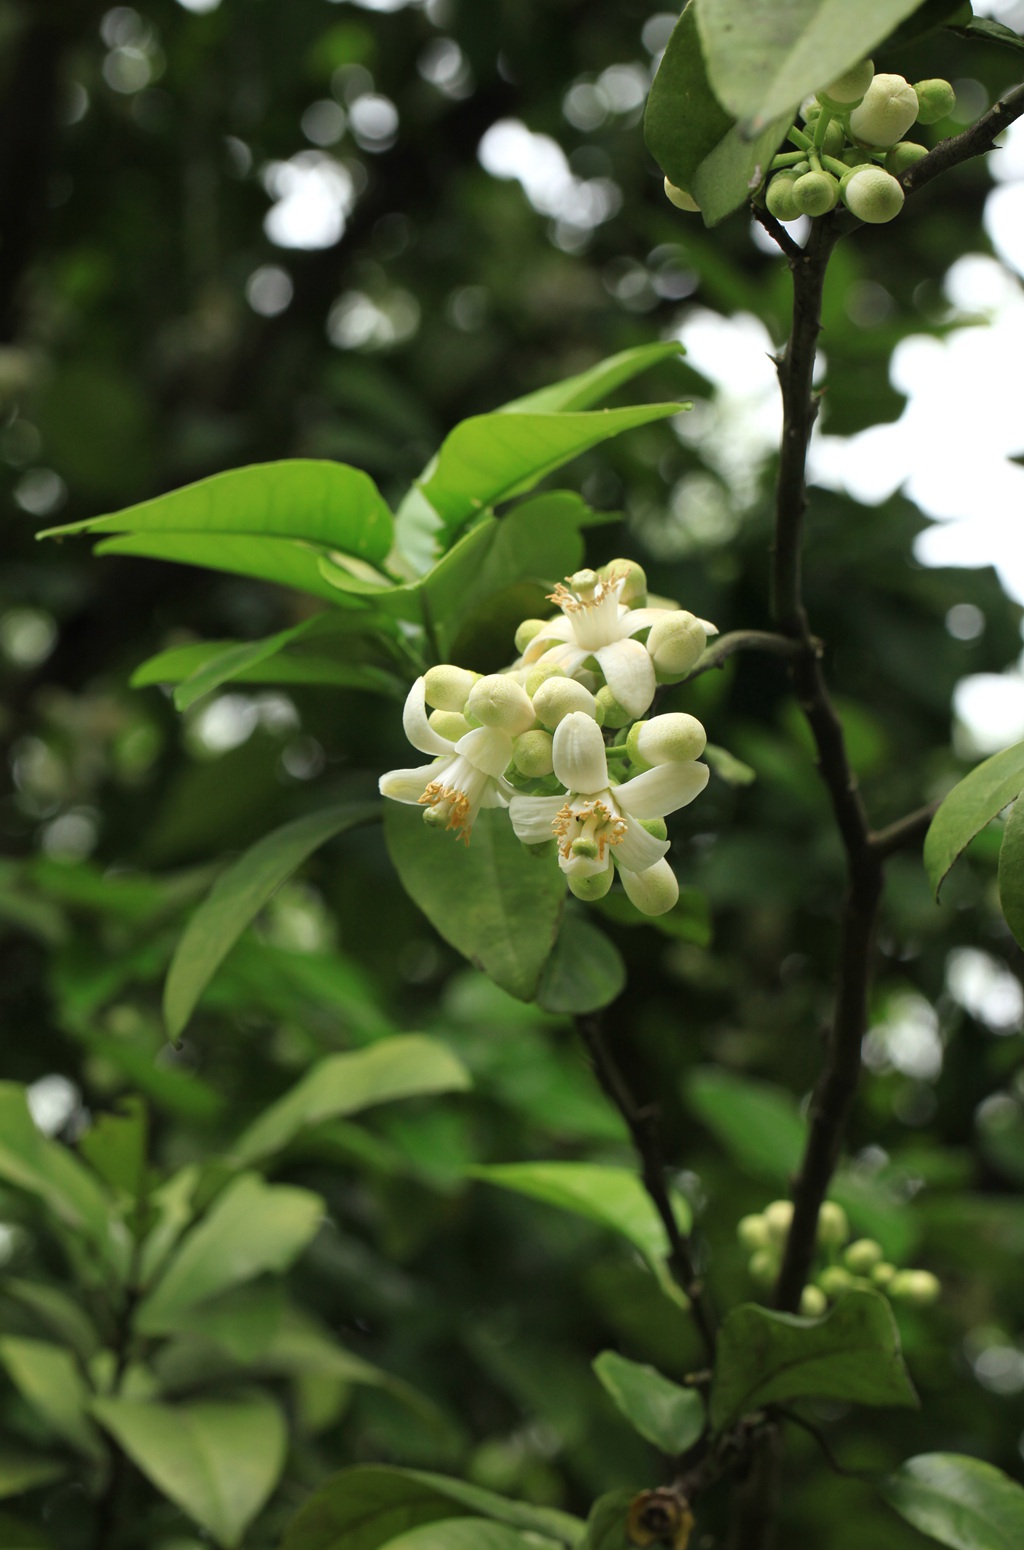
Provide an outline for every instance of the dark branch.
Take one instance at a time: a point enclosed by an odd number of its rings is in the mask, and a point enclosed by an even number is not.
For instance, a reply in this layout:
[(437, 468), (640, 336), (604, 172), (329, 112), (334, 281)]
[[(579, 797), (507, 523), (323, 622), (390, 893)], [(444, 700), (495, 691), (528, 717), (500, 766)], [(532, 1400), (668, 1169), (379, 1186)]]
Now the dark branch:
[(911, 847), (921, 842), (940, 804), (935, 801), (895, 821), (881, 830), (873, 832), (869, 838), (871, 849), (877, 858), (884, 859), (902, 849)]
[(995, 148), (995, 138), (1024, 112), (1024, 84), (1011, 89), (974, 123), (960, 134), (941, 141), (929, 154), (904, 173), (900, 180), (907, 194), (913, 193), (937, 176)]
[(792, 264), (798, 261), (802, 256), (803, 251), (793, 239), (783, 224), (776, 219), (766, 208), (754, 203), (752, 207), (753, 216), (769, 234)]
[(786, 657), (793, 657), (800, 649), (797, 643), (783, 635), (768, 631), (750, 630), (741, 630), (728, 633), (716, 639), (706, 649), (684, 681), (689, 681), (712, 669), (720, 668), (731, 657), (739, 651), (756, 650)]

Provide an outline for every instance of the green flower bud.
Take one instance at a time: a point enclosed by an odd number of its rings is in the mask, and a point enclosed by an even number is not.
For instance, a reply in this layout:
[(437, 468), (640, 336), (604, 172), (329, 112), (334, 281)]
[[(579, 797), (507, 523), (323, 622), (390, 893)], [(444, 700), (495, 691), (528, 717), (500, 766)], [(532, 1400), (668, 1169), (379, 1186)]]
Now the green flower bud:
[[(871, 166), (875, 165), (870, 152), (865, 149), (851, 146), (846, 148), (841, 154), (840, 159), (851, 169), (862, 166)], [(843, 183), (840, 190), (842, 194)]]
[(873, 78), (860, 104), (851, 111), (849, 122), (851, 137), (867, 145), (878, 147), (890, 147), (900, 140), (918, 117), (919, 106), (916, 92), (902, 76), (893, 74), (879, 74)]
[(656, 818), (652, 819), (639, 820), (641, 826), (654, 837), (660, 840), (667, 840), (667, 824), (663, 818)]
[(791, 1201), (778, 1200), (770, 1203), (763, 1213), (772, 1241), (780, 1245), (784, 1243), (788, 1235), (792, 1221), (794, 1205)]
[(868, 1275), (883, 1260), (883, 1251), (881, 1245), (875, 1240), (865, 1238), (856, 1241), (848, 1246), (844, 1252), (843, 1259), (846, 1266), (853, 1273), (859, 1275)]
[(614, 867), (610, 862), (606, 871), (583, 876), (569, 875), (567, 880), (570, 891), (583, 902), (592, 902), (605, 896), (611, 887), (614, 876)]
[(821, 1271), (817, 1279), (818, 1286), (830, 1300), (834, 1300), (841, 1296), (853, 1286), (853, 1277), (844, 1268), (837, 1266), (830, 1266)]
[(825, 1247), (839, 1247), (848, 1240), (849, 1232), (848, 1220), (844, 1210), (838, 1203), (826, 1200), (820, 1208), (817, 1227), (817, 1241)]
[(901, 211), (904, 201), (904, 191), (895, 178), (878, 166), (865, 166), (855, 169), (842, 180), (841, 191), (844, 202), (851, 213), (866, 223), (879, 224), (892, 220)]
[(533, 708), (537, 718), (543, 726), (553, 731), (570, 712), (583, 712), (596, 718), (597, 704), (595, 698), (582, 684), (564, 676), (551, 676), (540, 684), (533, 696)]
[(838, 199), (839, 185), (837, 179), (827, 172), (811, 171), (796, 179), (792, 188), (792, 195), (801, 213), (811, 216), (821, 216), (833, 208)]
[(463, 712), (470, 692), (480, 675), (469, 670), (449, 664), (440, 664), (429, 669), (425, 675), (424, 691), (426, 703), (437, 710)]
[(941, 1294), (941, 1284), (936, 1276), (926, 1270), (905, 1270), (896, 1272), (891, 1281), (889, 1287), (889, 1296), (914, 1306), (923, 1307), (933, 1304)]
[(847, 111), (863, 100), (873, 83), (874, 73), (872, 61), (866, 59), (843, 74), (824, 89), (818, 91), (817, 96), (821, 103), (834, 111)]
[(516, 768), (525, 776), (532, 778), (540, 778), (553, 772), (552, 749), (553, 739), (549, 732), (541, 730), (530, 730), (520, 735), (515, 741), (513, 747), (513, 758)]
[(797, 219), (801, 213), (796, 203), (793, 191), (793, 186), (796, 180), (792, 169), (783, 169), (772, 177), (765, 194), (765, 202), (768, 210), (776, 219), (785, 222)]
[(517, 653), (522, 654), (535, 637), (544, 629), (547, 621), (531, 618), (522, 621), (515, 632), (514, 643)]
[(654, 623), (648, 634), (646, 645), (656, 671), (669, 675), (682, 676), (693, 667), (707, 646), (707, 636), (703, 626), (693, 614), (684, 610), (668, 611)]
[(762, 1215), (758, 1213), (745, 1216), (737, 1224), (736, 1231), (739, 1242), (745, 1249), (754, 1252), (760, 1249), (768, 1248), (770, 1241), (767, 1226)]
[(631, 760), (636, 752), (637, 757), (634, 762), (651, 766), (668, 763), (687, 762), (697, 759), (704, 750), (707, 741), (704, 726), (694, 717), (686, 713), (665, 713), (635, 724), (626, 738)]
[(597, 572), (587, 567), (578, 571), (568, 578), (568, 585), (571, 591), (576, 593), (579, 598), (587, 598), (593, 595), (601, 579)]
[(898, 177), (928, 154), (928, 148), (916, 142), (910, 141), (900, 141), (887, 153), (884, 162), (884, 169), (892, 175)]
[(533, 727), (536, 717), (532, 703), (523, 686), (509, 675), (491, 674), (480, 678), (474, 683), (466, 702), (466, 711), (485, 726), (502, 730), (514, 736)]
[(620, 874), (624, 890), (633, 905), (643, 914), (649, 917), (655, 917), (666, 913), (673, 908), (679, 897), (678, 881), (668, 861), (662, 858), (643, 871), (636, 872), (620, 867)]
[(802, 1291), (800, 1303), (800, 1313), (805, 1317), (817, 1318), (823, 1315), (827, 1311), (828, 1301), (826, 1295), (818, 1286), (808, 1285)]
[(619, 597), (620, 603), (631, 608), (643, 607), (647, 600), (647, 580), (645, 572), (639, 564), (631, 559), (616, 559), (601, 567), (598, 573), (602, 580), (625, 578)]
[(435, 710), (430, 713), (428, 720), (431, 728), (441, 736), (455, 743), (470, 730), (470, 724), (462, 713), (454, 711)]
[(880, 1290), (886, 1290), (890, 1285), (897, 1272), (896, 1267), (889, 1262), (883, 1261), (874, 1266), (871, 1272), (871, 1279), (872, 1285)]
[(528, 695), (533, 698), (542, 684), (552, 678), (563, 678), (568, 677), (562, 668), (553, 663), (546, 663), (542, 660), (529, 670), (524, 681), (524, 687)]
[(615, 698), (610, 689), (605, 685), (598, 689), (596, 696), (596, 703), (601, 719), (601, 724), (616, 730), (623, 728), (632, 721), (631, 713), (623, 708)]
[(929, 125), (949, 116), (956, 106), (956, 97), (952, 85), (944, 79), (936, 78), (914, 83), (913, 88), (918, 100), (917, 120), (923, 125)]
[(834, 157), (839, 157), (846, 143), (843, 127), (837, 120), (832, 120), (826, 128), (824, 138), (820, 148), (822, 154)]
[(804, 122), (809, 126), (813, 125), (820, 116), (822, 109), (822, 105), (816, 97), (810, 97), (803, 105), (800, 110), (800, 115)]
[(750, 1276), (757, 1285), (767, 1288), (773, 1285), (778, 1273), (779, 1263), (777, 1256), (769, 1249), (758, 1250), (752, 1257), (748, 1267)]
[(667, 175), (664, 180), (664, 192), (671, 203), (678, 209), (689, 212), (699, 212), (700, 207), (691, 194), (670, 182)]

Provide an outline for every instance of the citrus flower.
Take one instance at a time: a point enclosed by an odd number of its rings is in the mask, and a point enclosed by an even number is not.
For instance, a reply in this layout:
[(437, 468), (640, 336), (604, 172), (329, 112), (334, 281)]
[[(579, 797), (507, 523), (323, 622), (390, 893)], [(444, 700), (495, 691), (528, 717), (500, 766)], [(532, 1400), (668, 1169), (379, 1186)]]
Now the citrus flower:
[(424, 677), (419, 677), (409, 691), (403, 712), (403, 726), (409, 742), (420, 752), (437, 756), (431, 764), (411, 768), (395, 769), (379, 777), (380, 794), (398, 801), (425, 807), (424, 819), (432, 826), (451, 830), (468, 845), (473, 824), (481, 807), (507, 807), (515, 789), (503, 777), (513, 755), (513, 738), (506, 730), (480, 725), (453, 741), (431, 727), (426, 710)]
[(669, 844), (646, 831), (641, 820), (660, 818), (691, 802), (703, 789), (709, 777), (709, 768), (692, 759), (660, 763), (612, 789), (604, 740), (598, 722), (584, 712), (575, 710), (561, 720), (553, 733), (552, 757), (555, 776), (566, 791), (565, 797), (513, 795), (509, 810), (516, 836), (527, 845), (557, 837), (559, 866), (570, 881), (608, 871), (612, 853), (623, 869), (640, 874), (657, 865), (669, 849)]

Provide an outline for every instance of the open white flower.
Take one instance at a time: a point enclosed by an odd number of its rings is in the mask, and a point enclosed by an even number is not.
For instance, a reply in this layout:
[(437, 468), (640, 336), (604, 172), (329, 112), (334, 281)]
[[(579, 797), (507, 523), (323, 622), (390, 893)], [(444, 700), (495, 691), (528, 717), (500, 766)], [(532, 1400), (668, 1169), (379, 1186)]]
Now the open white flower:
[(572, 712), (560, 722), (554, 733), (552, 752), (554, 773), (566, 790), (566, 797), (512, 796), (510, 815), (516, 835), (524, 843), (537, 844), (556, 836), (560, 868), (570, 877), (592, 876), (607, 870), (612, 849), (622, 869), (642, 873), (662, 859), (670, 845), (652, 836), (640, 821), (663, 817), (689, 803), (702, 791), (709, 777), (708, 767), (692, 760), (661, 764), (613, 788), (609, 779), (605, 745), (598, 723), (584, 712)]
[(421, 752), (439, 756), (425, 766), (393, 770), (379, 777), (380, 794), (401, 802), (425, 806), (425, 820), (433, 826), (452, 830), (468, 845), (473, 824), (481, 807), (507, 807), (515, 789), (502, 777), (512, 758), (513, 739), (505, 730), (489, 727), (475, 727), (454, 742), (434, 729), (428, 720), (424, 692), (424, 678), (415, 681), (406, 699), (402, 725), (411, 744)]
[[(522, 657), (523, 665), (531, 665), (540, 660), (562, 668), (569, 677), (574, 677), (589, 659), (595, 659), (613, 697), (632, 717), (642, 716), (653, 700), (656, 687), (655, 669), (646, 646), (632, 637), (672, 614), (674, 610), (646, 607), (631, 610), (619, 601), (628, 576), (613, 569), (603, 580), (593, 572), (580, 572), (568, 579), (569, 585), (559, 584), (549, 598), (560, 607), (562, 616), (551, 619), (531, 640)], [(706, 625), (707, 633), (714, 633), (714, 626)]]

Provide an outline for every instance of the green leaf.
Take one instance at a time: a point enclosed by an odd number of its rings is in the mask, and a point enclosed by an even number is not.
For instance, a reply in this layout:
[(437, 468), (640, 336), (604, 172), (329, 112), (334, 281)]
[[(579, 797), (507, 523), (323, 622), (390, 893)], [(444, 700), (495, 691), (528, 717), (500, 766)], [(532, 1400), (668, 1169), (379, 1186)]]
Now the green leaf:
[(208, 535), (171, 532), (135, 535), (108, 539), (96, 545), (96, 555), (129, 555), (192, 565), (251, 577), (309, 593), (336, 606), (366, 607), (360, 600), (347, 600), (322, 577), (319, 560), (330, 552), (305, 542), (265, 537)]
[(240, 668), (237, 657), (229, 658), (227, 654), (248, 643), (222, 641), (191, 643), (163, 651), (144, 661), (132, 674), (129, 683), (136, 688), (159, 684), (180, 684), (217, 662), (219, 682), (305, 684), (370, 690), (398, 699), (404, 698), (407, 686), (394, 675), (369, 663), (343, 661), (310, 651), (294, 652), (286, 651), (252, 660)]
[(1024, 946), (1024, 802), (1016, 800), (1005, 825), (999, 856), (998, 881), (1000, 907), (1018, 945)]
[(784, 140), (793, 118), (792, 111), (772, 119), (752, 140), (736, 124), (729, 130), (698, 167), (693, 179), (692, 193), (699, 204), (705, 223), (714, 226), (748, 200), (760, 187), (772, 158)]
[(102, 1462), (106, 1452), (101, 1438), (88, 1416), (87, 1409), (92, 1396), (82, 1376), (75, 1355), (65, 1347), (30, 1338), (7, 1336), (0, 1339), (0, 1359), (23, 1398), (40, 1415), (52, 1432), (93, 1462)]
[(138, 1467), (156, 1487), (228, 1550), (239, 1545), (246, 1528), (272, 1493), (283, 1468), (287, 1447), (287, 1429), (276, 1404), (256, 1391), (234, 1402), (203, 1401), (176, 1406), (117, 1399), (98, 1400), (93, 1412)]
[(906, 1461), (882, 1486), (883, 1497), (914, 1528), (953, 1550), (1019, 1550), (1024, 1541), (1024, 1488), (993, 1465), (965, 1455), (934, 1453), (917, 1456)]
[(918, 1402), (902, 1361), (897, 1327), (888, 1300), (871, 1291), (850, 1291), (821, 1319), (806, 1319), (746, 1303), (728, 1313), (720, 1332), (717, 1361), (710, 1399), (710, 1419), (717, 1432), (742, 1416), (770, 1404), (798, 1398), (821, 1398), (875, 1405), (913, 1406)]
[(909, 18), (899, 25), (887, 40), (887, 47), (897, 47), (925, 36), (952, 22), (964, 9), (963, 0), (920, 0)]
[(526, 1001), (534, 998), (545, 961), (553, 946), (565, 898), (565, 883), (556, 862), (554, 841), (538, 847), (525, 847), (515, 836), (505, 811), (483, 809), (474, 823), (471, 842), (465, 850), (450, 835), (427, 826), (418, 807), (389, 802), (385, 816), (386, 846), (405, 890), (433, 924), (441, 936), (515, 998)]
[(630, 348), (605, 359), (583, 372), (502, 405), (499, 412), (532, 413), (570, 412), (588, 409), (633, 378), (654, 366), (670, 360), (677, 360), (686, 352), (679, 341), (668, 341)]
[(668, 1455), (682, 1454), (696, 1442), (704, 1429), (704, 1406), (700, 1394), (693, 1389), (684, 1388), (668, 1379), (651, 1366), (633, 1362), (610, 1350), (599, 1354), (592, 1364), (598, 1378), (620, 1411), (641, 1436)]
[(373, 804), (350, 804), (318, 812), (294, 821), (264, 837), (221, 874), (207, 898), (198, 906), (179, 942), (169, 969), (164, 994), (164, 1014), (170, 1038), (176, 1039), (187, 1024), (201, 994), (234, 943), (280, 885), (301, 865), (314, 850), (331, 838), (375, 815), (378, 810)]
[(108, 1252), (112, 1252), (110, 1204), (100, 1185), (67, 1149), (43, 1136), (32, 1121), (23, 1087), (4, 1081), (0, 1086), (0, 1177), (40, 1198), (64, 1225), (76, 1231), (84, 1232)]
[(806, 1124), (792, 1095), (782, 1088), (740, 1077), (715, 1066), (692, 1069), (686, 1078), (685, 1091), (688, 1105), (725, 1147), (734, 1161), (745, 1171), (784, 1185), (798, 1169), (806, 1140)]
[(937, 896), (942, 882), (957, 858), (980, 831), (1024, 789), (1024, 742), (1020, 742), (994, 755), (977, 766), (945, 797), (930, 825), (924, 844), (924, 862), (934, 891)]
[(5, 1499), (53, 1482), (68, 1473), (68, 1464), (62, 1460), (0, 1445), (0, 1499)]
[(709, 743), (704, 749), (703, 758), (715, 775), (729, 785), (736, 787), (744, 787), (756, 782), (757, 775), (755, 770), (722, 747)]
[(59, 1289), (44, 1282), (25, 1280), (13, 1277), (5, 1277), (0, 1282), (0, 1293), (13, 1300), (32, 1313), (48, 1332), (59, 1337), (62, 1343), (71, 1347), (82, 1362), (87, 1362), (98, 1350), (100, 1342), (97, 1330), (76, 1299)]
[(236, 1165), (249, 1166), (286, 1146), (301, 1129), (332, 1119), (354, 1114), (369, 1106), (411, 1096), (465, 1090), (471, 1085), (468, 1072), (443, 1044), (420, 1035), (390, 1037), (362, 1050), (330, 1056), (314, 1064), (298, 1084), (257, 1118), (232, 1149), (231, 1161)]
[(557, 1542), (547, 1537), (542, 1538), (531, 1532), (528, 1537), (508, 1525), (483, 1518), (464, 1518), (443, 1520), (422, 1524), (403, 1533), (388, 1543), (387, 1550), (546, 1550)]
[(580, 1520), (556, 1510), (508, 1500), (468, 1483), (425, 1472), (382, 1466), (363, 1466), (346, 1470), (330, 1479), (301, 1510), (286, 1532), (281, 1550), (374, 1550), (389, 1545), (395, 1537), (420, 1525), (459, 1516), (482, 1517), (531, 1533), (539, 1534), (571, 1549), (579, 1543), (584, 1527)]
[(114, 513), (42, 531), (39, 538), (80, 533), (231, 534), (308, 540), (376, 563), (385, 560), (393, 538), (390, 511), (367, 473), (330, 461), (297, 459), (253, 465), (221, 473)]
[(119, 1100), (119, 1113), (101, 1113), (94, 1116), (92, 1124), (79, 1140), (78, 1149), (99, 1175), (111, 1188), (122, 1191), (134, 1201), (142, 1196), (146, 1180), (148, 1136), (148, 1118), (144, 1103), (139, 1097), (129, 1096)]
[(193, 1218), (193, 1196), (200, 1177), (200, 1170), (197, 1164), (190, 1164), (173, 1175), (151, 1194), (147, 1204), (156, 1219), (140, 1246), (139, 1284), (142, 1289), (148, 1287), (162, 1268), (171, 1250)]
[(283, 1284), (278, 1279), (264, 1278), (256, 1282), (244, 1284), (200, 1304), (183, 1307), (177, 1316), (166, 1315), (161, 1321), (163, 1332), (209, 1340), (240, 1365), (248, 1365), (264, 1358), (273, 1345), (282, 1325), (286, 1307)]
[(957, 29), (963, 35), (978, 38), (983, 41), (988, 41), (1020, 51), (1024, 49), (1024, 38), (1003, 23), (991, 19), (974, 17), (965, 29)]
[(266, 1272), (285, 1270), (314, 1236), (324, 1211), (323, 1199), (307, 1190), (281, 1185), (267, 1185), (256, 1174), (245, 1174), (232, 1181), (218, 1197), (201, 1222), (189, 1231), (150, 1295), (140, 1304), (135, 1320), (142, 1333), (159, 1333), (186, 1309)]
[(692, 0), (684, 8), (667, 45), (650, 92), (645, 115), (644, 128), (648, 147), (671, 182), (681, 188), (691, 192), (697, 170), (732, 127), (734, 121), (714, 95), (707, 75), (697, 23), (696, 7)]
[(621, 1488), (603, 1495), (594, 1503), (588, 1516), (585, 1535), (577, 1550), (622, 1550), (627, 1543), (626, 1534), (629, 1510), (636, 1493), (632, 1488)]
[(616, 946), (604, 933), (574, 913), (565, 917), (555, 945), (544, 967), (537, 992), (537, 1003), (546, 1011), (557, 1014), (585, 1014), (608, 1005), (620, 995), (626, 984), (626, 966)]
[(712, 941), (712, 925), (707, 897), (699, 889), (683, 887), (673, 908), (661, 916), (648, 917), (639, 912), (624, 893), (613, 890), (596, 904), (596, 911), (617, 925), (631, 928), (650, 927), (668, 937), (706, 946)]
[(787, 114), (791, 122), (800, 101), (818, 89), (824, 87), (865, 58), (916, 7), (920, 0), (861, 0), (853, 7), (845, 0), (790, 0), (782, 7), (774, 0), (696, 0), (696, 16), (711, 86), (720, 103), (738, 119), (752, 122), (755, 134), (768, 120)]
[(376, 1387), (389, 1393), (435, 1429), (442, 1429), (447, 1424), (437, 1406), (411, 1385), (344, 1348), (307, 1315), (293, 1308), (287, 1308), (270, 1344), (261, 1352), (259, 1363), (261, 1372), (273, 1374), (309, 1373), (345, 1383)]

